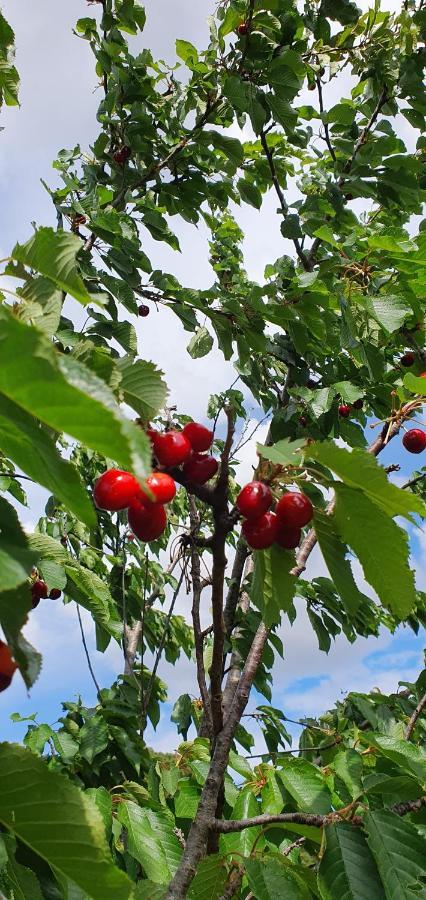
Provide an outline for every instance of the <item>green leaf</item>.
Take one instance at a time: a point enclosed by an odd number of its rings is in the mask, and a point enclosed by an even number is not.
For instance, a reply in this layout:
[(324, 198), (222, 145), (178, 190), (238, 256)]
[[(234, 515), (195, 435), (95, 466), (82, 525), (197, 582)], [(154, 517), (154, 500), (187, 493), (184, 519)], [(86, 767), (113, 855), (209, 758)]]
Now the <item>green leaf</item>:
[(318, 442), (308, 446), (305, 451), (305, 457), (316, 460), (333, 471), (349, 487), (356, 488), (363, 492), (390, 516), (401, 515), (412, 521), (412, 512), (421, 515), (426, 515), (426, 506), (420, 497), (412, 495), (393, 484), (389, 482), (385, 471), (378, 463), (374, 456), (366, 451), (356, 448), (351, 451), (340, 447), (332, 442)]
[(255, 552), (255, 563), (251, 589), (251, 598), (253, 602), (261, 612), (263, 621), (268, 627), (279, 622), (282, 611), (287, 612), (291, 607), (296, 588), (296, 578), (289, 573), (295, 564), (294, 553), (283, 550), (275, 545), (264, 551)]
[(257, 444), (257, 451), (260, 456), (272, 462), (283, 466), (294, 465), (298, 465), (301, 459), (302, 455), (301, 451), (306, 442), (302, 439), (291, 441), (288, 437), (270, 446)]
[(328, 826), (325, 832), (326, 850), (320, 864), (318, 876), (318, 884), (322, 900), (334, 900), (339, 896), (339, 900), (374, 900), (384, 900), (385, 896), (377, 869), (368, 847), (362, 830), (346, 823)]
[(217, 900), (222, 896), (227, 880), (228, 875), (226, 865), (226, 860), (219, 855), (210, 855), (201, 861), (197, 868), (196, 874), (188, 893), (189, 900)]
[(350, 749), (339, 753), (334, 757), (332, 765), (335, 772), (348, 789), (353, 799), (355, 799), (362, 795), (363, 791), (362, 778), (363, 770), (362, 759), (359, 753), (355, 750)]
[(68, 596), (90, 611), (95, 621), (117, 640), (120, 640), (122, 633), (122, 624), (120, 620), (114, 603), (105, 581), (93, 572), (70, 560), (64, 565), (67, 576), (67, 585), (66, 592)]
[(125, 874), (114, 866), (105, 837), (103, 822), (99, 813), (80, 790), (66, 778), (49, 770), (44, 762), (22, 747), (2, 743), (0, 747), (0, 821), (9, 831), (41, 857), (55, 870), (74, 882), (94, 900), (130, 900), (132, 893), (132, 884)]
[(0, 391), (21, 407), (55, 430), (65, 433), (111, 459), (140, 478), (145, 478), (151, 468), (151, 453), (148, 439), (141, 429), (124, 417), (108, 387), (88, 369), (69, 357), (57, 354), (49, 341), (38, 330), (15, 320), (5, 308), (0, 307), (0, 350), (2, 361), (0, 372)]
[(71, 512), (81, 521), (93, 528), (96, 522), (96, 516), (93, 506), (77, 471), (71, 463), (61, 457), (52, 439), (45, 429), (28, 413), (0, 392), (0, 449), (37, 483), (47, 488)]
[(277, 774), (281, 779), (286, 789), (294, 799), (301, 810), (311, 813), (326, 814), (331, 810), (331, 796), (321, 771), (305, 759), (297, 758), (288, 760), (282, 768), (277, 769)]
[(340, 244), (334, 236), (333, 232), (329, 226), (324, 225), (315, 230), (314, 235), (324, 242), (329, 244), (338, 249), (340, 249)]
[(175, 723), (177, 726), (178, 733), (182, 734), (184, 740), (187, 740), (187, 735), (192, 719), (192, 704), (191, 697), (187, 694), (182, 694), (176, 701), (173, 707), (171, 715), (171, 721)]
[(367, 301), (367, 308), (371, 315), (382, 327), (387, 334), (391, 334), (400, 329), (404, 322), (413, 312), (412, 308), (402, 296), (392, 295), (380, 295), (369, 295)]
[(213, 346), (213, 339), (207, 328), (203, 326), (197, 329), (194, 335), (191, 339), (187, 347), (187, 350), (192, 359), (197, 359), (206, 356), (211, 350)]
[(262, 202), (262, 195), (258, 188), (251, 182), (247, 179), (239, 179), (237, 185), (240, 195), (244, 202), (245, 202), (257, 209), (260, 209)]
[(404, 378), (404, 386), (410, 391), (415, 394), (418, 394), (422, 396), (426, 395), (426, 379), (424, 378), (417, 377), (411, 373), (407, 373)]
[(311, 900), (312, 896), (311, 892), (300, 876), (282, 861), (275, 857), (271, 859), (265, 858), (261, 860), (254, 859), (246, 861), (245, 866), (249, 887), (256, 900), (278, 900), (278, 898), (285, 898), (285, 900)]
[(415, 776), (423, 785), (426, 784), (426, 750), (422, 747), (418, 747), (404, 740), (400, 740), (386, 735), (380, 735), (366, 732), (366, 738), (372, 746), (377, 747), (383, 755), (405, 771)]
[(348, 551), (333, 528), (333, 518), (315, 509), (314, 520), (314, 525), (316, 537), (332, 580), (349, 616), (354, 616), (361, 605), (370, 601), (357, 587), (353, 574), (350, 562), (346, 557)]
[(164, 406), (168, 393), (168, 389), (163, 377), (163, 372), (157, 368), (155, 364), (149, 361), (139, 360), (134, 361), (125, 357), (117, 363), (122, 375), (120, 387), (123, 393), (123, 400), (144, 419), (148, 421), (156, 416)]
[(15, 858), (15, 842), (10, 835), (2, 835), (3, 841), (8, 853), (7, 877), (13, 890), (13, 900), (43, 900), (43, 896), (41, 892), (40, 884), (34, 872), (30, 869), (18, 863)]
[(21, 292), (21, 296), (26, 302), (19, 307), (19, 318), (26, 323), (34, 325), (50, 338), (55, 334), (59, 326), (62, 307), (62, 292), (56, 288), (50, 279), (40, 276), (26, 282)]
[(157, 884), (165, 884), (170, 881), (179, 864), (182, 853), (182, 849), (173, 832), (173, 825), (165, 814), (154, 812), (148, 809), (143, 809), (132, 802), (122, 802), (118, 808), (118, 819), (126, 829), (128, 841), (128, 851), (142, 866), (148, 879)]
[(267, 97), (269, 105), (272, 111), (273, 116), (283, 127), (287, 133), (293, 131), (297, 123), (297, 112), (293, 105), (290, 104), (288, 100), (273, 93), (269, 93)]
[[(20, 525), (16, 511), (6, 500), (0, 497), (0, 563), (1, 579), (0, 592), (13, 589), (25, 582), (37, 560), (37, 556), (29, 547), (27, 538)], [(0, 601), (0, 623), (1, 621), (1, 599)], [(29, 586), (28, 588), (28, 599), (29, 597)]]
[(83, 304), (91, 302), (92, 298), (86, 289), (78, 271), (76, 257), (82, 247), (82, 243), (78, 236), (61, 230), (55, 231), (51, 228), (43, 227), (38, 229), (33, 237), (24, 245), (16, 244), (12, 252), (11, 257), (24, 265), (49, 278), (66, 293), (72, 296)]
[(177, 818), (189, 819), (193, 820), (195, 816), (200, 798), (200, 792), (196, 785), (189, 779), (180, 779), (178, 786), (178, 791), (175, 797), (175, 814)]
[(189, 42), (185, 40), (177, 39), (176, 42), (176, 51), (178, 56), (191, 68), (198, 62), (198, 54), (197, 50), (194, 45)]
[(367, 834), (367, 841), (376, 862), (388, 900), (414, 900), (426, 897), (426, 889), (424, 884), (425, 870), (426, 846), (425, 836), (419, 834), (414, 825), (386, 809), (367, 813), (365, 820), (365, 826)]
[(409, 566), (409, 545), (407, 533), (402, 529), (380, 508), (359, 490), (355, 490), (340, 483), (335, 483), (336, 503), (333, 515), (333, 521), (344, 542), (348, 544), (356, 554), (362, 566), (365, 577), (377, 593), (383, 605), (391, 610), (400, 619), (406, 618), (417, 604), (414, 575)]
[(91, 765), (96, 756), (102, 752), (108, 745), (108, 730), (106, 722), (99, 716), (95, 716), (91, 718), (88, 718), (80, 730), (79, 735), (79, 751), (81, 756)]

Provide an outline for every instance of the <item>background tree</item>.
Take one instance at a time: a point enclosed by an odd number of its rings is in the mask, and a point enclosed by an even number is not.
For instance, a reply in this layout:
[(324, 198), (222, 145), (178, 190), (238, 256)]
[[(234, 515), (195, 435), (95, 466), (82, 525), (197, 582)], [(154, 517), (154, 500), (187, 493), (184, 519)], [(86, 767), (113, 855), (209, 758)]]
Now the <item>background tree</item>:
[[(65, 186), (50, 190), (58, 227), (41, 227), (2, 262), (0, 403), (2, 583), (0, 593), (0, 688), (6, 689), (17, 667), (29, 688), (37, 677), (41, 659), (22, 634), (27, 617), (43, 598), (73, 600), (92, 614), (100, 651), (113, 639), (122, 645), (124, 674), (107, 690), (96, 682), (97, 707), (65, 702), (59, 730), (31, 719), (24, 747), (0, 744), (0, 873), (7, 897), (175, 898), (369, 897), (422, 896), (425, 873), (425, 673), (394, 695), (352, 693), (323, 717), (303, 722), (299, 756), (293, 758), (283, 712), (270, 706), (273, 658), (284, 651), (277, 627), (294, 622), (300, 598), (323, 651), (340, 631), (351, 641), (406, 622), (416, 632), (425, 622), (425, 596), (416, 590), (406, 530), (398, 523), (424, 515), (424, 473), (419, 469), (402, 489), (393, 484), (377, 458), (391, 440), (415, 454), (423, 451), (425, 244), (423, 221), (413, 233), (424, 199), (424, 68), (426, 15), (422, 3), (407, 2), (396, 16), (375, 8), (362, 15), (351, 1), (307, 3), (303, 11), (288, 0), (234, 0), (218, 3), (206, 51), (178, 38), (179, 69), (153, 59), (150, 50), (132, 52), (125, 37), (143, 31), (146, 12), (132, 0), (99, 0), (75, 28), (92, 50), (103, 94), (98, 113), (99, 135), (88, 150), (61, 151), (55, 164)], [(171, 307), (191, 335), (188, 350), (193, 359), (208, 355), (215, 339), (242, 383), (207, 401), (212, 434), (192, 427), (183, 409), (167, 408), (167, 387), (157, 365), (139, 358), (132, 316), (146, 317), (153, 305)], [(177, 250), (174, 217), (207, 227), (214, 282), (209, 290), (194, 290), (151, 264), (144, 249), (144, 233)], [(263, 284), (252, 282), (246, 273), (236, 206), (245, 202), (261, 212), (263, 195), (274, 192), (284, 255), (267, 265)], [(198, 697), (180, 696), (172, 716), (183, 739), (177, 754), (155, 755), (143, 740), (148, 719), (155, 725), (168, 690), (157, 674), (161, 658), (177, 662), (182, 651), (193, 658)], [(253, 462), (264, 509), (250, 486), (241, 497), (235, 458), (246, 432), (248, 391), (267, 415), (270, 429)], [(22, 478), (45, 486), (52, 494), (34, 535), (23, 532), (12, 501), (23, 501)], [(13, 31), (0, 17), (0, 100), (16, 104), (18, 77), (11, 58)], [(158, 481), (147, 479), (154, 467), (182, 487), (168, 505), (166, 528)], [(302, 577), (317, 542), (330, 576), (308, 581)], [(254, 765), (248, 716), (261, 726), (267, 750)], [(336, 104), (327, 103), (334, 83), (343, 70), (351, 71), (352, 87)], [(174, 613), (176, 600), (184, 585), (192, 590), (191, 622)], [(378, 601), (360, 591), (350, 557), (357, 557)], [(413, 128), (413, 151), (397, 135), (401, 114)], [(245, 713), (253, 685), (267, 702)], [(312, 92), (312, 105), (297, 105), (304, 83)], [(87, 315), (82, 329), (71, 316), (79, 303)], [(118, 468), (130, 473), (120, 480), (103, 472)]]

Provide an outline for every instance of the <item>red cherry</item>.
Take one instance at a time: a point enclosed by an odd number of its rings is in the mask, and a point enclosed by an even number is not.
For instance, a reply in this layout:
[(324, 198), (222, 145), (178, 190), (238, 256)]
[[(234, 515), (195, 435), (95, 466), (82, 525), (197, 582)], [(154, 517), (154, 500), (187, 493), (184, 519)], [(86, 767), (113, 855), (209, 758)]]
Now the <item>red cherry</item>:
[(155, 454), (159, 463), (167, 467), (177, 466), (185, 462), (189, 457), (191, 453), (191, 446), (187, 437), (181, 432), (171, 430), (163, 434), (156, 433), (152, 439)]
[(141, 502), (136, 500), (131, 505), (129, 509), (128, 516), (129, 525), (136, 536), (142, 541), (147, 542), (155, 540), (161, 536), (165, 529), (167, 524), (167, 516), (164, 506), (153, 504), (146, 505)]
[(241, 22), (238, 27), (237, 30), (239, 36), (245, 36), (247, 35), (249, 30), (248, 23), (246, 22)]
[(279, 521), (276, 515), (272, 512), (268, 511), (253, 521), (247, 520), (243, 522), (242, 528), (242, 532), (249, 546), (253, 549), (261, 550), (270, 547), (275, 541), (277, 537), (279, 529)]
[(122, 165), (129, 159), (131, 155), (131, 151), (128, 146), (124, 145), (118, 150), (113, 154), (113, 159), (117, 164)]
[(363, 398), (359, 398), (352, 404), (354, 409), (359, 410), (361, 410), (363, 407)]
[(426, 372), (423, 372), (421, 373), (416, 377), (425, 378), (426, 378)]
[(312, 519), (313, 513), (313, 507), (311, 502), (307, 496), (299, 492), (290, 492), (283, 495), (278, 502), (276, 508), (276, 513), (280, 520), (280, 523), (286, 527), (296, 527), (300, 528), (306, 525)]
[(152, 501), (147, 495), (140, 498), (142, 503), (166, 504), (172, 501), (176, 493), (176, 486), (172, 477), (166, 473), (158, 472), (153, 472), (146, 480), (146, 484), (153, 496)]
[(236, 506), (243, 516), (251, 520), (255, 519), (264, 514), (271, 507), (273, 500), (272, 494), (270, 488), (264, 483), (258, 481), (254, 481), (244, 486), (238, 496), (236, 502)]
[(405, 367), (410, 367), (414, 364), (415, 360), (415, 355), (412, 351), (408, 351), (401, 357), (400, 361), (401, 365)]
[(216, 459), (209, 455), (198, 453), (193, 453), (189, 460), (183, 465), (183, 473), (189, 482), (196, 484), (205, 484), (217, 473), (219, 465)]
[(11, 683), (15, 671), (18, 668), (12, 657), (11, 651), (7, 644), (0, 640), (0, 692), (1, 692), (7, 689)]
[(420, 429), (414, 428), (405, 433), (402, 440), (403, 446), (410, 452), (416, 454), (421, 453), (426, 447), (426, 432), (424, 432)]
[(105, 509), (111, 511), (118, 511), (129, 507), (130, 503), (141, 494), (141, 489), (137, 480), (131, 473), (116, 469), (112, 469), (105, 472), (95, 483), (93, 494), (96, 506), (101, 509)]
[(193, 450), (197, 452), (202, 452), (207, 451), (211, 447), (213, 439), (213, 432), (202, 424), (194, 422), (190, 422), (185, 425), (183, 432), (189, 441)]
[(135, 536), (132, 532), (128, 532), (130, 533), (127, 533), (126, 538), (129, 542), (133, 542), (135, 540)]
[(150, 313), (150, 308), (145, 304), (140, 304), (138, 308), (138, 315), (141, 317), (147, 317)]
[(46, 583), (42, 579), (38, 579), (32, 583), (31, 588), (32, 604), (32, 608), (35, 609), (39, 604), (41, 599), (47, 598), (48, 594), (48, 588)]
[(294, 549), (299, 545), (301, 537), (301, 529), (296, 526), (289, 526), (281, 525), (275, 542), (280, 545), (284, 549)]
[(61, 595), (61, 590), (57, 588), (52, 588), (49, 594), (49, 599), (56, 600), (60, 599)]
[(346, 404), (340, 404), (338, 408), (338, 412), (340, 416), (340, 417), (347, 418), (350, 416), (350, 406)]

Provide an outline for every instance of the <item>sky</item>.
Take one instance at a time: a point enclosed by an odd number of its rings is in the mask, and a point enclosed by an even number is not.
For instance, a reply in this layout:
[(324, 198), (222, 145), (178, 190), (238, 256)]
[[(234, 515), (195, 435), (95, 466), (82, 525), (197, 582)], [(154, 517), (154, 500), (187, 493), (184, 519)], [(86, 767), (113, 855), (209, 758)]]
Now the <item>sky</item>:
[[(50, 165), (59, 150), (79, 143), (86, 148), (97, 135), (96, 111), (100, 96), (89, 45), (71, 33), (77, 17), (99, 13), (81, 0), (0, 0), (0, 7), (16, 32), (17, 64), (22, 79), (20, 108), (7, 109), (1, 116), (0, 149), (0, 259), (6, 256), (15, 242), (29, 239), (33, 223), (55, 226), (54, 209), (40, 179), (54, 187), (58, 177)], [(298, 617), (292, 629), (287, 623), (282, 632), (286, 659), (275, 662), (273, 703), (293, 719), (320, 713), (351, 689), (362, 691), (376, 687), (386, 692), (395, 689), (399, 681), (413, 681), (422, 666), (424, 637), (402, 628), (393, 636), (383, 630), (378, 639), (359, 639), (351, 646), (345, 638), (337, 638), (328, 655), (320, 652), (302, 604), (298, 601)], [(22, 715), (37, 712), (37, 721), (54, 723), (61, 713), (61, 701), (81, 695), (89, 706), (97, 700), (89, 674), (81, 642), (75, 604), (63, 605), (46, 600), (32, 615), (24, 634), (43, 653), (43, 670), (29, 697), (21, 679), (16, 677), (10, 689), (0, 695), (0, 740), (20, 740), (26, 727), (10, 723), (10, 714), (18, 709)], [(208, 357), (193, 362), (185, 350), (190, 336), (173, 313), (164, 309), (141, 321), (133, 319), (138, 335), (140, 357), (153, 360), (164, 370), (171, 392), (171, 400), (181, 411), (203, 421), (210, 394), (227, 388), (235, 377), (230, 363), (225, 363), (217, 348)], [(206, 20), (215, 5), (209, 0), (148, 0), (143, 45), (151, 48), (155, 56), (175, 61), (174, 39), (184, 38), (201, 47), (208, 37)], [(182, 222), (177, 229), (182, 252), (178, 253), (147, 237), (144, 247), (154, 265), (174, 273), (185, 285), (202, 288), (212, 284), (212, 273), (207, 259), (205, 231)], [(276, 203), (272, 192), (263, 201), (259, 228), (259, 213), (246, 206), (235, 212), (246, 235), (244, 247), (246, 269), (252, 279), (262, 279), (264, 265), (287, 251), (273, 217)], [(196, 693), (195, 665), (183, 657), (174, 670), (165, 662), (158, 672), (170, 686), (169, 703), (165, 704), (156, 734), (151, 729), (147, 735), (150, 745), (160, 750), (171, 750), (180, 742), (170, 721), (170, 707), (181, 692)], [(83, 609), (84, 626), (97, 679), (103, 687), (111, 683), (123, 667), (121, 650), (114, 644), (103, 656), (95, 650), (93, 622)], [(20, 519), (30, 529), (42, 512), (47, 493), (39, 487), (29, 490), (30, 509), (19, 508)], [(402, 470), (394, 479), (403, 484), (412, 470), (411, 460), (393, 442), (381, 457), (382, 464), (399, 463)], [(426, 575), (420, 559), (426, 548), (426, 535), (420, 531), (411, 541), (418, 586), (426, 591)], [(255, 439), (241, 450), (240, 478), (250, 480), (255, 453)], [(313, 552), (306, 577), (327, 574), (319, 554)], [(187, 615), (190, 604), (188, 596), (180, 597), (176, 611)], [(337, 99), (349, 92), (350, 80), (333, 88)], [(369, 591), (357, 562), (354, 567), (362, 590)], [(260, 416), (254, 402), (248, 398), (254, 425)], [(401, 118), (401, 136), (409, 140), (407, 123)], [(266, 433), (266, 424), (255, 434), (260, 443)], [(385, 8), (396, 8), (394, 0), (384, 3)], [(264, 747), (256, 735), (257, 753)], [(253, 698), (249, 710), (259, 701)]]

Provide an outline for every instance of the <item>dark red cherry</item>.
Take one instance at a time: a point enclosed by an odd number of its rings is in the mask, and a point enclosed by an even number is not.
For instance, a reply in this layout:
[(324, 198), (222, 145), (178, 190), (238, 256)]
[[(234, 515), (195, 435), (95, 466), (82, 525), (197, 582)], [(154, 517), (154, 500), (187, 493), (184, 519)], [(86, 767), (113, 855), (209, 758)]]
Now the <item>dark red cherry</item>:
[(167, 516), (164, 506), (157, 504), (145, 504), (139, 501), (134, 501), (129, 508), (128, 517), (129, 524), (134, 534), (142, 541), (147, 542), (155, 540), (161, 536), (165, 529), (167, 524)]
[(161, 434), (156, 432), (152, 437), (153, 445), (155, 454), (159, 463), (166, 467), (171, 467), (178, 466), (186, 461), (189, 457), (192, 451), (191, 445), (187, 437), (181, 432), (172, 430)]
[(35, 609), (39, 604), (41, 599), (47, 598), (48, 594), (48, 589), (47, 585), (44, 580), (38, 579), (32, 583), (31, 586), (32, 608)]
[(416, 454), (421, 453), (426, 447), (426, 432), (416, 428), (415, 429), (411, 429), (404, 434), (402, 441), (404, 447), (410, 452)]
[(105, 472), (95, 483), (93, 494), (97, 508), (113, 511), (117, 511), (128, 508), (131, 502), (140, 495), (141, 489), (137, 479), (129, 472), (117, 469), (112, 469)]
[(219, 466), (217, 460), (210, 455), (198, 453), (193, 453), (189, 460), (183, 465), (183, 474), (188, 481), (197, 484), (205, 484), (216, 475)]
[(350, 406), (346, 404), (340, 404), (338, 408), (338, 412), (340, 417), (347, 418), (350, 416)]
[(145, 304), (140, 304), (138, 308), (138, 315), (141, 317), (147, 317), (150, 313), (150, 308)]
[(247, 35), (249, 30), (249, 27), (247, 22), (241, 22), (238, 27), (237, 29), (238, 35), (242, 37)]
[(363, 398), (359, 398), (352, 404), (353, 408), (357, 410), (361, 410), (363, 407)]
[(313, 514), (313, 507), (311, 502), (307, 496), (299, 492), (290, 492), (283, 495), (278, 502), (276, 508), (276, 513), (280, 520), (280, 524), (289, 527), (294, 527), (301, 528), (311, 521)]
[(249, 546), (253, 549), (260, 550), (268, 548), (276, 541), (279, 529), (279, 521), (276, 515), (272, 512), (267, 511), (257, 519), (251, 520), (244, 520), (242, 527), (242, 532)]
[(197, 452), (204, 452), (210, 449), (213, 439), (213, 432), (202, 424), (194, 422), (190, 422), (185, 425), (183, 432), (189, 441), (193, 450)]
[(244, 486), (238, 496), (236, 501), (236, 505), (241, 514), (248, 519), (255, 519), (262, 515), (271, 507), (273, 500), (272, 494), (269, 486), (259, 481), (254, 481)]
[(284, 549), (294, 549), (299, 545), (301, 537), (301, 529), (296, 526), (289, 526), (281, 525), (275, 542)]
[(411, 351), (406, 351), (400, 360), (401, 365), (405, 367), (410, 367), (414, 364), (415, 360), (415, 354)]
[(60, 599), (61, 595), (61, 590), (57, 588), (52, 588), (49, 594), (49, 599), (55, 600)]

